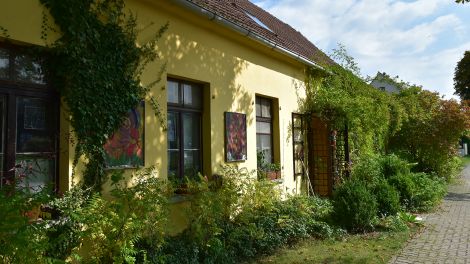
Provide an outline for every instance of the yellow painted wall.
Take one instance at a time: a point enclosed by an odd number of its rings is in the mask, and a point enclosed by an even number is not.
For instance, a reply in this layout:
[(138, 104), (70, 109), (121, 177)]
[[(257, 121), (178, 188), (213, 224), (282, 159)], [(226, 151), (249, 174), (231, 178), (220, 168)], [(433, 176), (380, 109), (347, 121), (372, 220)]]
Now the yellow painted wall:
[[(216, 173), (224, 160), (224, 112), (229, 111), (247, 114), (248, 160), (237, 164), (248, 169), (256, 169), (256, 141), (255, 94), (273, 98), (275, 103), (275, 136), (274, 141), (276, 161), (282, 163), (283, 189), (292, 192), (296, 187), (293, 177), (293, 159), (292, 142), (289, 128), (291, 121), (291, 113), (298, 111), (298, 98), (295, 83), (303, 80), (304, 65), (288, 57), (266, 47), (174, 4), (169, 0), (128, 0), (127, 7), (137, 16), (141, 33), (138, 40), (142, 43), (150, 39), (160, 26), (169, 21), (169, 29), (159, 43), (159, 50), (162, 60), (149, 66), (143, 76), (143, 84), (156, 80), (162, 61), (167, 63), (164, 79), (168, 76), (189, 80), (203, 84), (209, 101), (204, 105), (205, 127), (211, 137), (204, 140), (204, 173), (209, 174)], [(38, 0), (7, 0), (0, 3), (0, 25), (8, 30), (10, 40), (21, 43), (39, 45), (46, 44), (40, 39), (43, 8)], [(161, 177), (166, 177), (167, 165), (167, 148), (166, 133), (154, 115), (151, 107), (147, 103), (145, 122), (145, 166), (155, 165)], [(62, 108), (61, 132), (63, 139), (61, 143), (60, 172), (62, 176), (60, 184), (63, 190), (70, 186), (71, 165), (73, 158), (73, 146), (68, 146), (65, 138), (70, 131), (70, 126), (66, 120), (67, 115)], [(153, 87), (152, 94), (156, 96), (166, 113), (166, 96), (165, 83)]]

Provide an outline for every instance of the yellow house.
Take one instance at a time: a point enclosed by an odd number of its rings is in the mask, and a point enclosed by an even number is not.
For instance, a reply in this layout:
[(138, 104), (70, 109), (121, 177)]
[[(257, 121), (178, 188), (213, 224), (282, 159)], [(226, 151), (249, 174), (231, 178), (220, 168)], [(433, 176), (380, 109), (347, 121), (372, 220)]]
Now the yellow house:
[[(158, 44), (162, 62), (166, 62), (165, 83), (151, 90), (166, 114), (167, 130), (153, 115), (151, 105), (143, 104), (144, 110), (135, 110), (135, 119), (128, 122), (142, 122), (141, 140), (132, 148), (118, 143), (108, 146), (110, 152), (123, 147), (138, 157), (139, 164), (120, 160), (119, 153), (110, 154), (115, 162), (110, 167), (131, 171), (138, 166), (156, 166), (159, 177), (173, 177), (177, 179), (199, 172), (209, 176), (217, 174), (221, 164), (236, 164), (254, 171), (258, 165), (258, 153), (263, 152), (265, 162), (279, 164), (282, 189), (290, 193), (300, 193), (302, 178), (305, 172), (300, 160), (306, 144), (302, 139), (298, 100), (304, 96), (304, 91), (295, 88), (303, 81), (306, 67), (322, 68), (317, 63), (331, 63), (330, 59), (299, 32), (247, 0), (127, 0), (126, 6), (137, 18), (142, 31), (139, 39), (144, 43), (159, 26), (169, 22), (169, 28)], [(41, 37), (41, 23), (46, 9), (36, 0), (3, 1), (0, 5), (0, 26), (8, 31), (0, 40), (0, 128), (2, 135), (0, 168), (4, 173), (23, 160), (33, 160), (43, 175), (30, 180), (31, 186), (54, 182), (60, 191), (67, 191), (72, 185), (72, 162), (74, 158), (74, 144), (68, 140), (71, 128), (64, 110), (52, 85), (44, 81), (40, 65), (29, 58), (24, 51), (34, 45), (45, 46), (45, 41)], [(142, 81), (149, 84), (157, 77), (161, 64), (155, 62), (146, 68)], [(317, 179), (318, 185), (328, 185), (326, 177), (323, 181)], [(145, 113), (141, 121), (137, 115)]]

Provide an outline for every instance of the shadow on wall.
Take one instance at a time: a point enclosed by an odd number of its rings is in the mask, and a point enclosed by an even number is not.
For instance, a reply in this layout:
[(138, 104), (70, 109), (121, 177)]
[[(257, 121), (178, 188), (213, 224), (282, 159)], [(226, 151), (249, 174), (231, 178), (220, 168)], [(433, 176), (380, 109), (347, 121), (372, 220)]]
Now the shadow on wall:
[[(205, 162), (204, 167), (209, 166), (203, 170), (214, 174), (213, 169), (217, 169), (218, 166), (225, 161), (224, 152), (224, 112), (228, 111), (246, 114), (247, 118), (247, 126), (253, 125), (254, 93), (249, 92), (248, 87), (243, 87), (241, 84), (237, 83), (237, 79), (243, 71), (248, 69), (248, 63), (230, 53), (230, 47), (227, 47), (227, 51), (222, 51), (211, 45), (211, 41), (201, 39), (204, 36), (192, 36), (192, 38), (187, 38), (171, 33), (165, 37), (164, 46), (162, 57), (167, 60), (167, 73), (191, 80), (206, 83), (204, 110), (203, 132), (205, 140), (203, 140), (204, 149), (203, 160), (212, 162)], [(221, 43), (220, 39), (214, 39), (214, 44), (219, 43), (219, 48)], [(206, 45), (201, 45), (197, 43), (203, 43)], [(210, 119), (208, 119), (210, 113)]]

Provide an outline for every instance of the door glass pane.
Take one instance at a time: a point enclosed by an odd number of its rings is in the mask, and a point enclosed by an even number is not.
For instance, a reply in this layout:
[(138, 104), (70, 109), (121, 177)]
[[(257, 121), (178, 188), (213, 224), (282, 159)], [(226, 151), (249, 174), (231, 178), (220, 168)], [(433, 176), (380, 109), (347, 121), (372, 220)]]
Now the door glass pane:
[(56, 112), (53, 104), (37, 98), (19, 97), (17, 99), (17, 153), (44, 152), (55, 152), (56, 148), (56, 144), (55, 140), (57, 124)]
[(168, 112), (167, 125), (167, 131), (168, 149), (173, 149), (171, 150), (179, 149), (179, 137), (178, 133), (179, 129), (178, 118), (178, 114), (173, 112)]
[(187, 177), (194, 177), (198, 175), (198, 174), (201, 170), (200, 154), (200, 150), (185, 150), (184, 153), (184, 176)]
[(183, 84), (184, 94), (184, 105), (196, 108), (201, 108), (202, 102), (201, 90), (200, 90), (198, 86), (195, 85)]
[(20, 81), (29, 82), (37, 84), (45, 84), (44, 75), (43, 70), (39, 62), (35, 61), (32, 57), (24, 54), (15, 57), (16, 79)]
[(2, 49), (0, 47), (0, 79), (9, 79), (9, 53), (6, 51), (8, 50)]
[(177, 82), (169, 81), (168, 82), (167, 95), (167, 99), (168, 103), (174, 103), (178, 104), (181, 103), (180, 100), (180, 94), (179, 87)]
[(200, 135), (201, 127), (200, 116), (199, 114), (185, 113), (183, 115), (183, 136), (184, 148), (185, 150), (196, 149), (200, 149), (201, 145), (201, 140)]
[(17, 174), (16, 176), (23, 180), (19, 184), (20, 186), (29, 188), (30, 190), (35, 192), (40, 190), (45, 187), (51, 187), (55, 174), (55, 161), (53, 157), (51, 158), (36, 157), (29, 155), (23, 155), (19, 154), (21, 155), (16, 155), (16, 164), (21, 166), (21, 168), (17, 169)]

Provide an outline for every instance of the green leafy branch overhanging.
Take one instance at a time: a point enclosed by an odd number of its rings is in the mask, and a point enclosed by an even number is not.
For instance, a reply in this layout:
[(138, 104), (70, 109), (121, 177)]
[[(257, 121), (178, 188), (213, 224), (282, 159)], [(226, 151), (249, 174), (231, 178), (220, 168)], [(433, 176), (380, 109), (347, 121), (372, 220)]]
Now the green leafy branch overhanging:
[[(155, 110), (155, 114), (164, 126), (163, 114), (159, 107), (157, 100), (149, 94), (151, 86), (157, 84), (161, 77), (147, 87), (141, 84), (140, 78), (146, 65), (159, 58), (155, 48), (156, 42), (167, 29), (168, 24), (161, 27), (156, 33), (152, 40), (141, 46), (137, 46), (137, 21), (135, 15), (125, 11), (124, 0), (39, 0), (49, 11), (60, 31), (60, 38), (46, 48), (50, 56), (46, 63), (46, 68), (51, 82), (59, 91), (70, 113), (70, 121), (77, 141), (74, 164), (74, 169), (80, 157), (85, 156), (87, 161), (83, 179), (83, 184), (99, 190), (105, 179), (103, 146), (107, 140), (121, 124), (127, 112), (138, 104), (141, 100), (148, 99)], [(55, 27), (48, 25), (48, 21), (44, 18), (42, 38), (47, 39), (47, 31)], [(159, 77), (166, 66), (162, 66)]]

